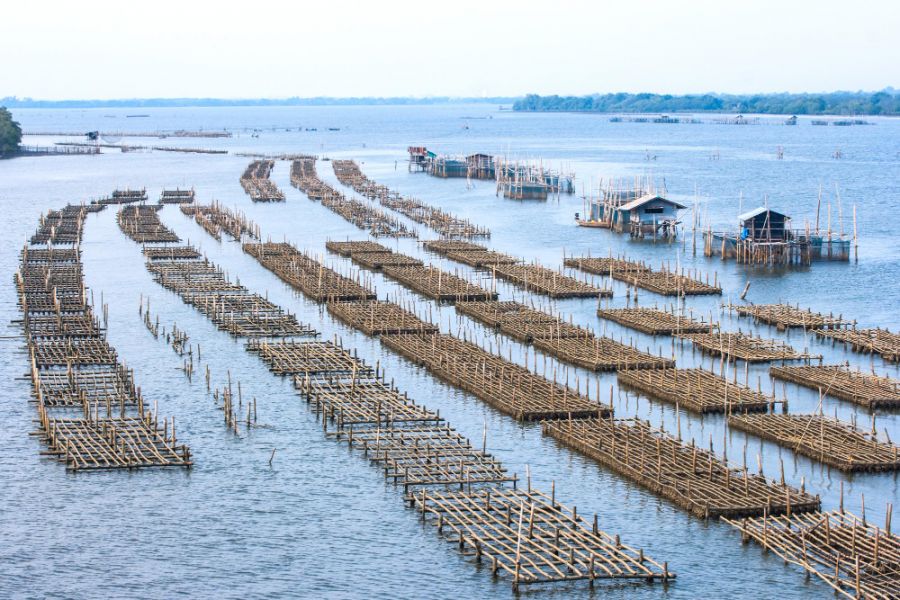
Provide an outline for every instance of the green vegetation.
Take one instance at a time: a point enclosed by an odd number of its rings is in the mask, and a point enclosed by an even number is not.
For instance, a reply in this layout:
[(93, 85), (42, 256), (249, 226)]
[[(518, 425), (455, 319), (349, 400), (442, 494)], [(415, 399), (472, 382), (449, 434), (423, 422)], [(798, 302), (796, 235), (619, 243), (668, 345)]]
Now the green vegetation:
[(13, 120), (10, 112), (4, 107), (0, 107), (0, 157), (16, 153), (22, 136), (21, 128), (17, 122)]
[(712, 94), (675, 96), (645, 93), (637, 94), (625, 93), (583, 96), (541, 96), (533, 94), (515, 102), (513, 109), (519, 111), (575, 111), (598, 112), (648, 113), (701, 112), (729, 112), (759, 114), (806, 115), (900, 115), (900, 93), (890, 88), (884, 91), (875, 93), (853, 92), (838, 92), (823, 94), (786, 94), (724, 95)]

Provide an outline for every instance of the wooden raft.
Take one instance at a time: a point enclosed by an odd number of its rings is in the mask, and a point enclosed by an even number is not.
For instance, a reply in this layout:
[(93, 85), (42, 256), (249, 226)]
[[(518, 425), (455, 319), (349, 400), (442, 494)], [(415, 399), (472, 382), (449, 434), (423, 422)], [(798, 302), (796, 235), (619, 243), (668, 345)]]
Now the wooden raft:
[(749, 473), (746, 467), (739, 469), (731, 467), (710, 452), (684, 443), (664, 431), (651, 428), (648, 422), (637, 419), (586, 419), (543, 422), (543, 431), (564, 445), (582, 453), (615, 472), (701, 518), (725, 516), (753, 516), (765, 514), (788, 514), (818, 510), (821, 506), (818, 498), (799, 490), (767, 480), (763, 475)]
[(373, 270), (381, 270), (385, 267), (420, 267), (424, 264), (422, 261), (413, 257), (399, 253), (391, 252), (366, 252), (354, 251), (351, 256), (351, 260), (355, 263), (365, 268)]
[(370, 370), (361, 366), (361, 362), (352, 354), (337, 343), (318, 341), (303, 341), (285, 340), (273, 342), (265, 340), (249, 340), (245, 347), (247, 351), (258, 355), (267, 365), (272, 372), (279, 375), (297, 375), (340, 374), (352, 373), (355, 369), (362, 374), (368, 374)]
[(841, 318), (815, 312), (786, 304), (769, 304), (751, 305), (729, 305), (729, 308), (741, 316), (751, 317), (756, 321), (776, 326), (780, 330), (791, 328), (816, 329), (832, 329), (841, 328), (849, 324)]
[(355, 252), (376, 253), (374, 252), (391, 253), (392, 250), (376, 242), (368, 241), (354, 241), (326, 241), (326, 249), (331, 252), (346, 257), (351, 257)]
[(621, 580), (666, 581), (675, 577), (666, 564), (660, 565), (639, 550), (622, 544), (618, 536), (613, 537), (598, 529), (596, 514), (591, 528), (586, 527), (576, 508), (570, 509), (537, 490), (501, 489), (492, 488), (467, 493), (423, 490), (410, 494), (407, 498), (410, 505), (423, 515), (447, 539), (456, 543), (462, 552), (474, 556), (476, 561), (489, 563), (493, 575), (503, 572), (512, 577), (514, 591), (521, 585), (580, 580)]
[(588, 330), (579, 328), (579, 335), (560, 336), (534, 339), (534, 347), (563, 361), (594, 371), (610, 371), (622, 369), (649, 369), (670, 368), (676, 366), (674, 361), (653, 355), (604, 336), (596, 336)]
[(454, 303), (458, 301), (477, 301), (497, 298), (497, 294), (468, 281), (457, 275), (446, 272), (433, 266), (385, 267), (383, 271), (385, 275), (399, 282), (406, 287), (434, 300), (444, 303)]
[(188, 216), (193, 216), (195, 222), (199, 225), (216, 240), (220, 240), (223, 232), (236, 241), (241, 241), (245, 236), (254, 239), (259, 239), (260, 235), (259, 227), (242, 212), (230, 210), (214, 200), (210, 205), (181, 206), (181, 212)]
[(725, 332), (682, 334), (675, 334), (679, 338), (689, 340), (704, 353), (712, 355), (721, 356), (728, 361), (741, 360), (749, 362), (766, 362), (779, 360), (783, 361), (808, 359), (813, 357), (806, 353), (800, 353), (784, 342), (751, 336), (740, 332)]
[(583, 335), (584, 330), (566, 322), (560, 317), (535, 309), (514, 301), (483, 301), (481, 302), (462, 302), (456, 304), (457, 312), (467, 315), (514, 338), (526, 343), (531, 343), (537, 338), (564, 337)]
[(897, 446), (891, 443), (880, 442), (874, 437), (846, 423), (820, 415), (804, 414), (789, 415), (785, 414), (732, 415), (728, 420), (729, 425), (785, 447), (807, 457), (843, 471), (861, 471), (865, 472), (892, 471), (900, 469), (900, 459)]
[(350, 326), (370, 336), (377, 336), (385, 334), (412, 333), (430, 333), (435, 332), (439, 329), (433, 324), (424, 321), (411, 312), (394, 303), (375, 300), (368, 301), (344, 302), (328, 302), (326, 306), (329, 313)]
[(751, 539), (787, 562), (799, 566), (823, 581), (843, 597), (888, 600), (900, 597), (900, 537), (891, 533), (889, 520), (883, 529), (842, 509), (824, 513), (818, 512), (780, 516), (766, 516), (754, 519), (724, 520), (740, 531), (744, 544)]
[(240, 183), (253, 202), (281, 202), (285, 201), (285, 195), (270, 179), (271, 170), (274, 166), (274, 160), (257, 160), (251, 162), (245, 170), (240, 179)]
[(878, 354), (885, 360), (891, 362), (900, 362), (900, 334), (894, 333), (886, 329), (876, 328), (868, 329), (847, 329), (815, 330), (817, 336), (842, 342), (851, 347), (852, 351), (872, 354)]
[(193, 246), (145, 246), (141, 251), (148, 260), (193, 260), (201, 258), (202, 255)]
[(180, 238), (160, 221), (158, 214), (159, 206), (135, 205), (126, 206), (119, 210), (117, 217), (118, 224), (123, 233), (133, 240), (139, 243), (152, 243), (181, 242)]
[(613, 271), (612, 277), (625, 283), (665, 296), (704, 295), (722, 295), (722, 290), (716, 281), (711, 285), (708, 280), (704, 283), (697, 274), (689, 273), (677, 273), (666, 270), (661, 271), (631, 271), (625, 272)]
[(773, 377), (807, 387), (828, 395), (852, 402), (870, 409), (900, 407), (900, 381), (890, 378), (862, 372), (858, 369), (854, 370), (847, 365), (830, 365), (774, 366), (770, 368), (770, 373)]
[(424, 366), (435, 376), (474, 395), (498, 410), (521, 421), (530, 421), (548, 419), (594, 417), (609, 414), (609, 408), (594, 402), (574, 390), (531, 372), (526, 368), (486, 351), (474, 344), (447, 334), (423, 334), (386, 335), (381, 337), (382, 343), (414, 363)]
[(621, 308), (619, 309), (598, 309), (596, 313), (599, 317), (651, 335), (671, 335), (681, 333), (710, 333), (714, 329), (713, 325), (673, 311), (660, 310), (653, 308)]
[(494, 276), (527, 290), (546, 295), (552, 298), (569, 298), (588, 297), (592, 298), (607, 297), (612, 297), (613, 293), (610, 288), (599, 288), (557, 271), (535, 264), (498, 264), (492, 266), (491, 271)]
[(611, 276), (615, 273), (626, 273), (649, 272), (650, 268), (638, 262), (625, 259), (624, 257), (620, 258), (606, 257), (589, 257), (573, 257), (564, 259), (564, 266), (572, 268), (576, 268), (589, 273), (604, 276)]
[(776, 403), (774, 396), (769, 397), (744, 385), (733, 382), (711, 372), (700, 368), (684, 369), (665, 368), (654, 370), (620, 370), (617, 374), (618, 381), (621, 385), (641, 392), (653, 398), (671, 403), (699, 413), (765, 412)]

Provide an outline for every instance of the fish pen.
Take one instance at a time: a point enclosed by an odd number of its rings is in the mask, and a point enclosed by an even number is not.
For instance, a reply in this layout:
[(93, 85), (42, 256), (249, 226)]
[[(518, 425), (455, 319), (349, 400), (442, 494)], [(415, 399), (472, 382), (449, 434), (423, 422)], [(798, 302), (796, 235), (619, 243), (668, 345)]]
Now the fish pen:
[(711, 285), (707, 274), (705, 283), (700, 277), (698, 273), (686, 272), (676, 273), (665, 268), (659, 271), (612, 271), (612, 278), (645, 290), (666, 296), (707, 295), (722, 295), (722, 288), (718, 283), (716, 275)]
[(884, 529), (841, 509), (830, 512), (818, 512), (777, 516), (767, 515), (753, 519), (725, 520), (740, 531), (743, 543), (753, 540), (785, 561), (803, 568), (809, 574), (814, 575), (843, 597), (888, 600), (900, 597), (900, 537), (891, 533), (889, 512)]
[(191, 246), (167, 246), (146, 246), (141, 249), (143, 254), (149, 261), (163, 260), (167, 261), (184, 260), (196, 260), (202, 257), (201, 253)]
[(245, 243), (242, 247), (244, 251), (290, 286), (299, 290), (308, 297), (317, 302), (324, 302), (329, 300), (340, 301), (371, 300), (376, 298), (370, 287), (359, 279), (355, 280), (338, 273), (287, 243), (266, 242), (254, 244)]
[(375, 300), (350, 302), (328, 302), (326, 306), (329, 313), (339, 320), (369, 336), (377, 336), (387, 334), (416, 333), (434, 333), (439, 329), (433, 324), (424, 321), (411, 312), (392, 302), (386, 302)]
[(367, 203), (346, 196), (319, 178), (315, 167), (316, 159), (311, 157), (292, 161), (290, 178), (291, 184), (307, 195), (310, 200), (317, 201), (346, 220), (375, 237), (416, 238), (417, 234), (415, 230), (409, 228), (397, 218), (391, 216)]
[(654, 308), (639, 308), (604, 309), (598, 309), (597, 314), (600, 318), (615, 322), (626, 327), (651, 335), (672, 335), (682, 333), (710, 333), (718, 326), (691, 317), (675, 310), (673, 306), (672, 310), (661, 310)]
[(382, 206), (400, 213), (414, 221), (429, 227), (442, 236), (453, 238), (490, 237), (490, 230), (472, 223), (414, 198), (405, 197), (383, 185), (378, 184), (363, 174), (354, 160), (333, 160), (332, 165), (336, 176), (341, 183), (352, 188), (361, 195), (372, 200), (378, 200)]
[(433, 491), (421, 490), (407, 496), (408, 503), (434, 526), (444, 538), (458, 545), (460, 551), (475, 558), (478, 563), (488, 561), (493, 575), (503, 572), (512, 577), (514, 592), (524, 585), (557, 582), (606, 580), (661, 581), (665, 582), (677, 576), (668, 570), (667, 563), (659, 564), (644, 553), (643, 549), (635, 549), (622, 543), (618, 535), (614, 537), (598, 529), (596, 514), (590, 530), (574, 507), (570, 509), (556, 501), (554, 493), (548, 496), (529, 486), (527, 490), (490, 488), (471, 492)]
[(179, 188), (174, 189), (166, 189), (162, 190), (159, 200), (159, 204), (192, 204), (195, 199), (195, 192), (194, 188), (182, 190)]
[(840, 329), (850, 324), (839, 316), (827, 315), (787, 304), (775, 303), (777, 304), (747, 305), (729, 305), (728, 308), (734, 311), (739, 315), (753, 318), (755, 322), (760, 322), (775, 326), (780, 332), (789, 328), (818, 329)]
[(126, 206), (119, 210), (117, 217), (118, 224), (123, 233), (135, 242), (142, 243), (177, 243), (182, 240), (160, 221), (158, 213), (161, 206), (136, 205), (138, 206)]
[(413, 257), (399, 253), (391, 252), (357, 252), (352, 252), (351, 259), (356, 265), (372, 270), (382, 270), (386, 267), (423, 267), (422, 261)]
[(457, 274), (451, 274), (431, 265), (427, 266), (385, 267), (381, 270), (388, 277), (415, 291), (440, 303), (454, 303), (458, 301), (473, 301), (495, 299), (499, 296), (495, 292), (491, 292), (479, 286), (464, 279)]
[(553, 356), (563, 361), (593, 371), (610, 371), (624, 369), (652, 369), (671, 368), (675, 366), (674, 360), (667, 359), (644, 352), (634, 347), (604, 336), (597, 336), (587, 329), (579, 328), (578, 335), (560, 336), (535, 339), (533, 343), (535, 348)]
[(775, 396), (768, 396), (736, 381), (729, 382), (726, 378), (701, 368), (678, 369), (665, 368), (653, 370), (620, 370), (617, 374), (619, 384), (627, 388), (638, 391), (654, 399), (664, 401), (700, 414), (720, 413), (725, 414), (751, 412), (766, 412), (776, 404)]
[(719, 356), (728, 361), (743, 360), (749, 362), (763, 362), (797, 360), (816, 358), (805, 352), (800, 353), (784, 342), (772, 339), (766, 339), (740, 332), (684, 333), (674, 334), (681, 339), (690, 341), (705, 354)]
[(767, 480), (762, 474), (750, 474), (746, 466), (735, 468), (708, 451), (697, 447), (693, 440), (687, 444), (663, 430), (651, 428), (650, 423), (639, 419), (610, 419), (593, 419), (546, 421), (542, 424), (544, 434), (598, 462), (605, 467), (700, 518), (737, 517), (801, 513), (819, 510), (821, 506), (819, 498), (785, 484)]
[(423, 334), (383, 335), (381, 339), (383, 344), (415, 364), (421, 365), (438, 378), (470, 393), (500, 411), (522, 421), (568, 418), (581, 418), (603, 416), (611, 412), (609, 408), (591, 400), (577, 391), (532, 372), (528, 369), (487, 351), (477, 345), (446, 334)]
[(182, 206), (181, 210), (184, 215), (193, 216), (196, 223), (217, 240), (221, 240), (221, 234), (224, 232), (236, 241), (242, 241), (244, 236), (257, 240), (260, 238), (259, 227), (242, 212), (234, 212), (215, 201), (209, 205)]
[(613, 291), (608, 288), (599, 288), (558, 271), (553, 270), (536, 264), (499, 264), (491, 266), (491, 271), (494, 276), (507, 281), (518, 287), (554, 298), (589, 298), (612, 297)]
[(840, 365), (826, 365), (774, 366), (770, 368), (770, 375), (775, 378), (797, 384), (837, 398), (849, 401), (872, 410), (880, 408), (900, 408), (900, 381), (887, 377), (861, 372), (858, 368), (854, 370), (844, 363)]
[(240, 178), (240, 184), (253, 202), (281, 202), (285, 201), (285, 195), (270, 179), (270, 175), (274, 165), (274, 160), (257, 160), (250, 163)]
[(246, 351), (258, 355), (267, 365), (270, 371), (278, 375), (311, 376), (325, 374), (331, 375), (357, 373), (361, 375), (370, 375), (372, 370), (364, 366), (354, 353), (350, 352), (337, 342), (283, 340), (279, 341), (257, 340), (249, 340), (245, 347)]
[(886, 329), (877, 328), (861, 329), (851, 328), (853, 329), (833, 329), (829, 330), (823, 329), (815, 330), (816, 335), (823, 338), (830, 339), (834, 342), (842, 342), (854, 351), (869, 354), (876, 354), (886, 361), (896, 363), (900, 362), (900, 334), (894, 333)]
[(427, 171), (430, 175), (441, 178), (464, 178), (468, 176), (468, 163), (463, 157), (436, 156), (429, 162)]
[(604, 276), (611, 276), (615, 273), (624, 274), (649, 272), (652, 270), (641, 263), (623, 258), (604, 257), (606, 258), (586, 256), (588, 257), (572, 257), (564, 259), (564, 266), (579, 269), (588, 273)]
[(814, 414), (748, 414), (730, 416), (728, 420), (729, 426), (773, 442), (811, 459), (845, 472), (875, 472), (900, 470), (900, 459), (897, 446), (889, 442), (880, 442), (874, 434), (870, 435), (850, 424), (842, 422), (837, 419)]
[(385, 253), (391, 253), (392, 250), (376, 242), (368, 241), (329, 241), (326, 242), (326, 249), (330, 252), (346, 257), (351, 257), (355, 252), (372, 253), (380, 252)]

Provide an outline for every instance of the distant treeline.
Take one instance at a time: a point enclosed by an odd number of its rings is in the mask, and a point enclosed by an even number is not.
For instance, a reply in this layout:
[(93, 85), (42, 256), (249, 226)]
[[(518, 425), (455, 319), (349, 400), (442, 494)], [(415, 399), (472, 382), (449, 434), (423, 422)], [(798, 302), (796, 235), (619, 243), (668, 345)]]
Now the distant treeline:
[(269, 99), (263, 98), (249, 99), (199, 98), (149, 98), (98, 100), (39, 100), (28, 98), (7, 97), (0, 99), (0, 103), (10, 108), (144, 108), (167, 107), (248, 107), (271, 106), (318, 106), (341, 105), (427, 105), (457, 103), (512, 103), (517, 97), (457, 97), (443, 96), (418, 98), (408, 97), (392, 97), (388, 98), (368, 97), (353, 97), (343, 98), (329, 97)]
[(4, 107), (0, 106), (0, 157), (12, 155), (18, 152), (19, 143), (21, 142), (22, 132), (18, 122), (14, 121), (10, 112)]
[(863, 92), (837, 92), (821, 94), (786, 94), (723, 95), (715, 94), (689, 95), (631, 94), (624, 93), (582, 96), (543, 96), (531, 94), (514, 102), (513, 109), (519, 111), (571, 111), (623, 113), (726, 112), (792, 115), (900, 115), (900, 93), (890, 88), (877, 93)]

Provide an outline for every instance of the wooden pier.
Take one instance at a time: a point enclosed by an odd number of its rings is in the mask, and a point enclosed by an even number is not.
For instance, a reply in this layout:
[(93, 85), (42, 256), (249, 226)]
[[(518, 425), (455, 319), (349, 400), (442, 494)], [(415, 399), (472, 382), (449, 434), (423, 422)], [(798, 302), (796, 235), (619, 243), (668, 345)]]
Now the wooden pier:
[(683, 333), (711, 333), (716, 326), (694, 318), (676, 311), (674, 307), (670, 310), (661, 310), (654, 308), (636, 308), (604, 309), (597, 309), (597, 315), (601, 318), (618, 323), (626, 327), (652, 335), (673, 335)]
[(847, 365), (828, 365), (774, 366), (769, 369), (772, 377), (801, 385), (831, 396), (849, 401), (872, 410), (880, 408), (900, 408), (900, 381), (890, 378), (862, 372), (858, 369), (854, 370)]
[(253, 202), (281, 202), (285, 201), (285, 195), (270, 179), (270, 175), (274, 165), (274, 160), (257, 160), (251, 162), (240, 177), (241, 186), (250, 197)]
[(855, 352), (880, 355), (886, 361), (896, 363), (900, 362), (900, 334), (894, 333), (886, 329), (877, 328), (859, 329), (824, 329), (814, 330), (817, 336), (846, 344)]
[(369, 336), (377, 336), (387, 334), (416, 333), (432, 333), (438, 330), (436, 326), (421, 319), (410, 311), (403, 308), (392, 302), (386, 302), (375, 300), (344, 302), (331, 301), (326, 304), (328, 312), (339, 320)]
[(778, 516), (768, 515), (753, 519), (725, 520), (740, 531), (743, 542), (753, 540), (785, 561), (803, 568), (807, 573), (815, 576), (845, 598), (888, 600), (900, 597), (900, 537), (891, 533), (889, 516), (884, 530), (864, 519), (840, 509), (830, 512), (816, 512)]
[(666, 368), (654, 370), (620, 370), (617, 374), (619, 383), (628, 388), (636, 390), (658, 400), (662, 400), (701, 414), (716, 413), (765, 412), (776, 403), (775, 398), (767, 396), (735, 381), (731, 382), (720, 376), (700, 368), (682, 369)]
[(561, 443), (595, 460), (605, 467), (699, 517), (707, 519), (725, 516), (734, 517), (799, 513), (818, 510), (821, 505), (818, 498), (786, 485), (767, 480), (763, 475), (749, 473), (746, 466), (735, 468), (708, 451), (685, 443), (665, 431), (652, 429), (648, 422), (637, 419), (616, 420), (611, 419), (594, 419), (544, 421), (543, 432)]
[(752, 415), (732, 415), (728, 420), (729, 426), (781, 445), (807, 457), (842, 471), (855, 472), (900, 471), (900, 459), (897, 446), (891, 443), (879, 442), (875, 437), (841, 421), (821, 415), (803, 414), (762, 414)]
[(785, 330), (789, 328), (802, 328), (806, 330), (815, 329), (838, 329), (850, 324), (840, 317), (814, 312), (809, 309), (804, 309), (786, 304), (769, 304), (751, 305), (729, 305), (729, 309), (735, 311), (738, 315), (750, 317), (755, 321), (776, 326), (778, 330)]
[(689, 333), (675, 334), (679, 338), (689, 340), (705, 354), (720, 356), (729, 361), (742, 360), (749, 362), (762, 362), (800, 360), (814, 358), (807, 353), (799, 353), (784, 342), (757, 337), (740, 332)]

